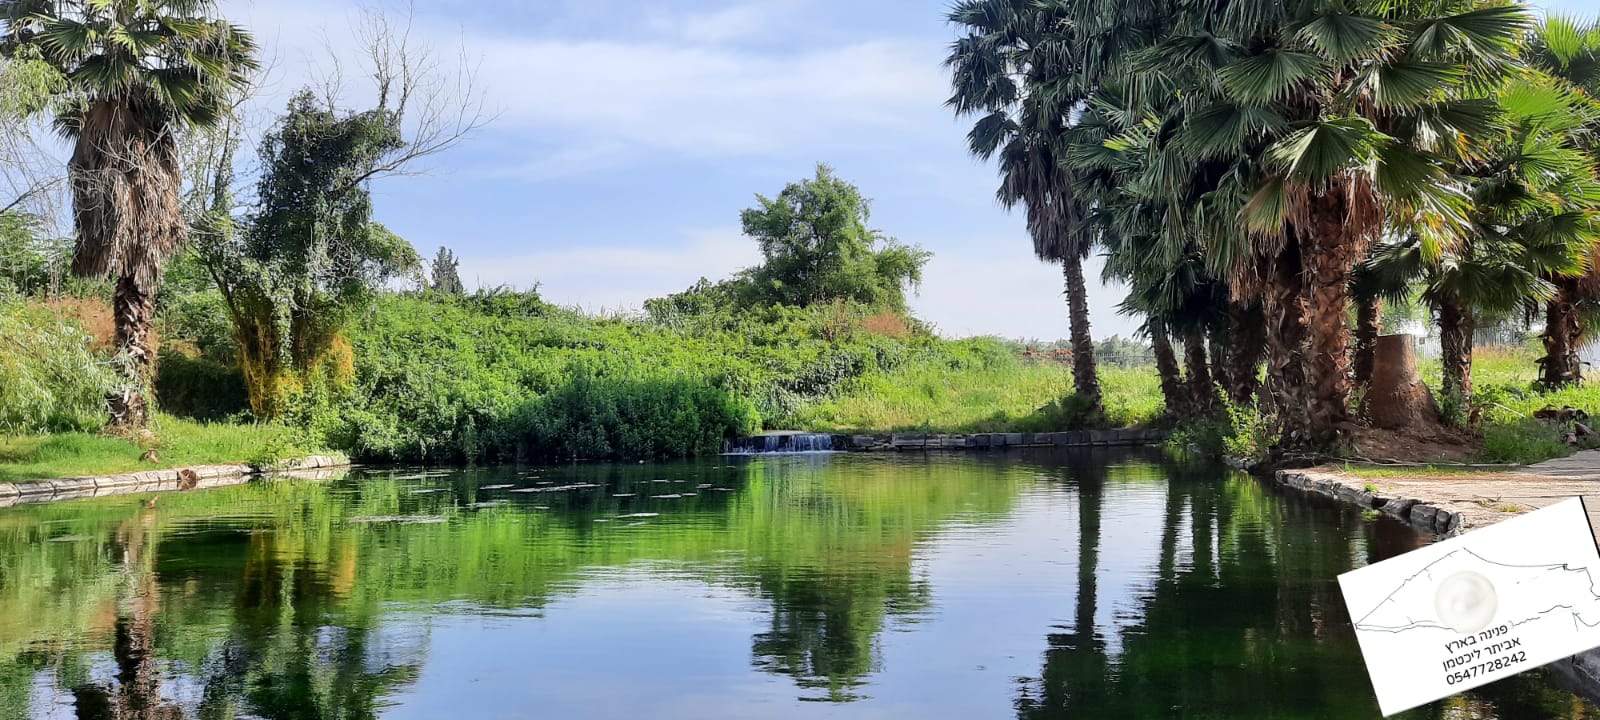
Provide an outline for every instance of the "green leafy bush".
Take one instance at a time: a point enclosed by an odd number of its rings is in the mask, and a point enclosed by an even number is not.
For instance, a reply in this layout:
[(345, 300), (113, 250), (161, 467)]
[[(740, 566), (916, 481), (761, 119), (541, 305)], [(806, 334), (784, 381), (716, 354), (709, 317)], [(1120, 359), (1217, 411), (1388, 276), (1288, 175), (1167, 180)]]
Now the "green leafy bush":
[(201, 357), (191, 358), (180, 352), (164, 349), (159, 354), (158, 373), (155, 385), (157, 402), (163, 411), (175, 416), (199, 420), (219, 420), (244, 414), (250, 410), (249, 397), (242, 374), (238, 368)]
[(23, 301), (0, 288), (0, 432), (18, 434), (97, 429), (107, 421), (106, 398), (117, 386), (117, 376), (108, 360), (93, 352), (93, 338), (73, 322), (58, 317), (46, 309), (27, 306)]
[(1256, 404), (1239, 405), (1228, 401), (1226, 393), (1221, 393), (1229, 423), (1228, 432), (1223, 438), (1222, 447), (1226, 455), (1254, 463), (1267, 459), (1273, 440), (1273, 424), (1271, 416), (1261, 411)]
[(692, 457), (720, 452), (726, 439), (749, 434), (758, 428), (759, 420), (750, 404), (720, 388), (667, 378), (640, 380), (597, 379), (580, 367), (570, 383), (515, 410), (503, 428), (496, 428), (498, 455), (503, 459), (592, 459)]

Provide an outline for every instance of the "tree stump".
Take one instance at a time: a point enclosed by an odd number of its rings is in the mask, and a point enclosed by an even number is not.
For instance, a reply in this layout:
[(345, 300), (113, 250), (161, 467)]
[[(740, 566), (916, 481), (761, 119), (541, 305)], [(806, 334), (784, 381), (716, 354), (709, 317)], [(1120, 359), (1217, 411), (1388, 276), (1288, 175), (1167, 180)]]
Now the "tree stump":
[(1374, 427), (1407, 431), (1412, 434), (1431, 431), (1440, 426), (1440, 409), (1432, 393), (1422, 380), (1418, 371), (1414, 348), (1415, 337), (1405, 334), (1379, 336), (1375, 343), (1371, 381), (1362, 403), (1362, 413)]

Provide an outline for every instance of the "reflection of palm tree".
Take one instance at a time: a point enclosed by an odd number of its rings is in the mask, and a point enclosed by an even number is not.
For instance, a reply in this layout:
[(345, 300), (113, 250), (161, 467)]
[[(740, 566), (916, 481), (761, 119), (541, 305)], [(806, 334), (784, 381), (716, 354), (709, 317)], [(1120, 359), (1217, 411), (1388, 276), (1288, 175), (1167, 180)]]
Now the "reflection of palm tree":
[(1072, 464), (1068, 479), (1074, 479), (1079, 513), (1077, 595), (1072, 632), (1049, 634), (1044, 673), (1034, 689), (1024, 685), (1022, 696), (1016, 702), (1019, 718), (1068, 717), (1080, 709), (1101, 707), (1108, 691), (1109, 660), (1106, 645), (1096, 627), (1098, 554), (1105, 480), (1109, 466), (1092, 455), (1086, 462)]
[[(1345, 622), (1334, 577), (1353, 566), (1347, 543), (1327, 541), (1343, 520), (1326, 509), (1280, 498), (1248, 478), (1218, 480), (1216, 470), (1193, 472), (1170, 466), (1154, 586), (1142, 594), (1137, 624), (1122, 631), (1117, 663), (1110, 663), (1102, 643), (1082, 637), (1082, 619), (1073, 633), (1052, 635), (1040, 677), (1025, 684), (1016, 704), (1019, 717), (1034, 720), (1088, 717), (1169, 717), (1179, 708), (1203, 709), (1220, 717), (1292, 716), (1316, 707), (1319, 716), (1359, 716), (1374, 711), (1359, 656), (1351, 643), (1331, 638), (1328, 627)], [(1079, 618), (1093, 615), (1080, 593)], [(1095, 527), (1087, 507), (1082, 510), (1085, 530)]]
[(154, 618), (159, 606), (159, 589), (154, 570), (155, 543), (149, 538), (155, 515), (142, 512), (138, 517), (124, 522), (116, 533), (116, 543), (122, 548), (123, 570), (128, 580), (128, 591), (115, 622), (113, 654), (117, 668), (117, 689), (113, 696), (100, 686), (82, 685), (73, 689), (78, 719), (83, 720), (113, 718), (120, 720), (164, 720), (182, 717), (182, 710), (160, 698), (160, 676), (154, 639)]

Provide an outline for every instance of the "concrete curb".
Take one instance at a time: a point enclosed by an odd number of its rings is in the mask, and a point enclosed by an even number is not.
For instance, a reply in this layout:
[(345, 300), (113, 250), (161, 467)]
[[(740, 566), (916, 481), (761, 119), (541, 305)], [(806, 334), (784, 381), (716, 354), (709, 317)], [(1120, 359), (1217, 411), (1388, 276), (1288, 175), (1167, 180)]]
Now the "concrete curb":
[(320, 471), (349, 466), (349, 459), (340, 455), (316, 455), (289, 461), (278, 467), (262, 468), (244, 464), (211, 465), (141, 471), (114, 475), (51, 479), (17, 483), (0, 483), (0, 508), (16, 505), (51, 502), (134, 493), (181, 491), (181, 473), (192, 472), (199, 478), (192, 489), (203, 489), (244, 484), (258, 477), (281, 476), (288, 478), (320, 477)]

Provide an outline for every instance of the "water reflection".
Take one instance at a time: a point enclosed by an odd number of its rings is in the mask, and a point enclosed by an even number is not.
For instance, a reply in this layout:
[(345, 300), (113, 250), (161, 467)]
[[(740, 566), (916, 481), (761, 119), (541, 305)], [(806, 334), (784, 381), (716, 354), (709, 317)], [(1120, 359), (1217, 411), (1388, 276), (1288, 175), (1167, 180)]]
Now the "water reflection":
[[(1156, 453), (1122, 452), (979, 457), (823, 457), (730, 459), (660, 466), (606, 465), (469, 472), (371, 472), (337, 481), (250, 486), (164, 496), (155, 510), (133, 497), (0, 511), (0, 717), (125, 718), (336, 718), (553, 715), (563, 717), (791, 717), (820, 712), (839, 717), (1166, 717), (1207, 713), (1224, 717), (1374, 717), (1377, 713), (1333, 578), (1342, 571), (1405, 550), (1418, 540), (1401, 526), (1373, 523), (1211, 468), (1179, 465)], [(1591, 718), (1600, 715), (1533, 675), (1420, 710), (1413, 717)]]

